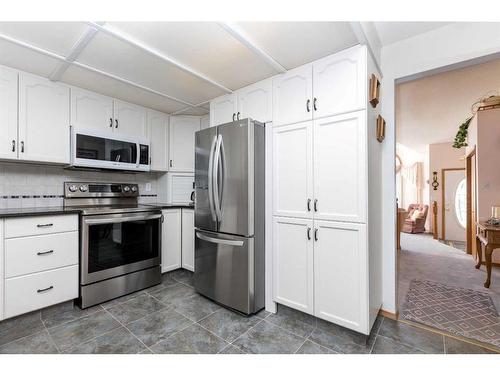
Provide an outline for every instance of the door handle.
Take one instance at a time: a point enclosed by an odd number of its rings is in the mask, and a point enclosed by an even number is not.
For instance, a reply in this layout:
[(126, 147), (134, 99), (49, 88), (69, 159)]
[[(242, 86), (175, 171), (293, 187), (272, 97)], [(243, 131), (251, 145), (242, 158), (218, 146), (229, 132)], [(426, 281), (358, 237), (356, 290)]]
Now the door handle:
[(21, 141), (21, 152), (24, 153), (24, 141)]
[(314, 98), (313, 103), (313, 107), (314, 111), (317, 111), (317, 98)]
[(309, 199), (311, 198), (307, 199), (307, 211), (310, 212), (311, 210), (311, 199)]
[(309, 226), (307, 229), (307, 239), (310, 240), (311, 240), (311, 229)]
[(50, 250), (42, 252), (37, 252), (38, 257), (39, 256), (46, 255), (54, 253), (54, 250)]
[(109, 120), (109, 127), (111, 127), (112, 129), (113, 125), (113, 120), (111, 117)]
[(317, 241), (318, 241), (318, 231), (317, 227), (314, 231), (314, 240)]
[(12, 140), (12, 152), (15, 152), (15, 145), (16, 141), (14, 140)]
[(173, 167), (173, 162), (170, 158), (169, 162), (169, 166), (172, 167)]
[(118, 119), (115, 119), (115, 128), (118, 128), (119, 126), (119, 124)]
[(198, 232), (197, 231), (196, 235), (198, 238), (207, 242), (218, 244), (221, 244), (240, 247), (244, 245), (244, 241), (238, 240), (231, 240), (216, 238), (210, 237), (205, 235)]
[(235, 117), (236, 115), (237, 114), (233, 113), (232, 117), (233, 123), (235, 121)]
[(306, 108), (307, 112), (310, 112), (310, 99), (307, 99), (306, 104)]
[(237, 120), (240, 120), (240, 112), (237, 112), (237, 117), (236, 115)]
[(314, 211), (317, 212), (318, 210), (318, 199), (315, 199), (314, 202)]

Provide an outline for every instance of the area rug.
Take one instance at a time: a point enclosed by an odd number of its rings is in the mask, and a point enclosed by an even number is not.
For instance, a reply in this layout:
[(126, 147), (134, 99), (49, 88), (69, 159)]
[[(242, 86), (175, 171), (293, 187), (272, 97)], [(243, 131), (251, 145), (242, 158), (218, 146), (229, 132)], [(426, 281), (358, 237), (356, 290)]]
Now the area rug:
[(402, 310), (401, 318), (407, 320), (430, 326), (454, 334), (500, 347), (500, 319), (494, 304), (488, 293), (462, 288), (450, 286), (430, 281), (412, 280)]

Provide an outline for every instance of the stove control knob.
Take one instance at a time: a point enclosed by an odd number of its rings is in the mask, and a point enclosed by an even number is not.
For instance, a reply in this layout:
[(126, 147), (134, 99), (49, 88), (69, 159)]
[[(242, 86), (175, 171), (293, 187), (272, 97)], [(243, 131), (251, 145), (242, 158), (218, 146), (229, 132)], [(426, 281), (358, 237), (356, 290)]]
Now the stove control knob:
[(124, 192), (126, 193), (130, 192), (130, 187), (128, 186), (124, 186), (123, 189)]
[(70, 192), (76, 192), (78, 189), (76, 185), (73, 184), (69, 186), (68, 189)]
[(132, 186), (131, 189), (131, 191), (135, 193), (136, 191), (137, 193), (137, 189), (138, 190), (136, 186)]
[(81, 192), (86, 192), (88, 190), (88, 186), (86, 185), (81, 185), (79, 189)]

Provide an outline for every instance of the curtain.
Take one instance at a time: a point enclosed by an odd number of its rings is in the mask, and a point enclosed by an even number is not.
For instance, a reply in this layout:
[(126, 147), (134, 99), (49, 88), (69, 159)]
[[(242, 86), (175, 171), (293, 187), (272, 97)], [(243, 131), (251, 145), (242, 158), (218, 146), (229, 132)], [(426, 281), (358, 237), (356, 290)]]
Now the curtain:
[(406, 207), (410, 204), (415, 203), (419, 204), (423, 203), (424, 176), (423, 175), (423, 162), (417, 162), (410, 166), (403, 166), (401, 169), (401, 174), (403, 182), (403, 195), (402, 199), (403, 203), (402, 207)]

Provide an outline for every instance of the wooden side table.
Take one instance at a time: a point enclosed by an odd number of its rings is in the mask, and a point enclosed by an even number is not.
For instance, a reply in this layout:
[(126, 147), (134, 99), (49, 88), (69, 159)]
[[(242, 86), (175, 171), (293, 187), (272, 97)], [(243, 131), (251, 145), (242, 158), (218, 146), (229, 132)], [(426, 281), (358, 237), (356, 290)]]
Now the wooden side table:
[(489, 289), (491, 280), (492, 258), (493, 249), (500, 248), (500, 226), (496, 226), (490, 225), (485, 222), (477, 222), (477, 233), (476, 237), (477, 249), (477, 256), (476, 269), (480, 268), (482, 261), (482, 244), (485, 248), (485, 257), (487, 272), (487, 278), (483, 286)]

